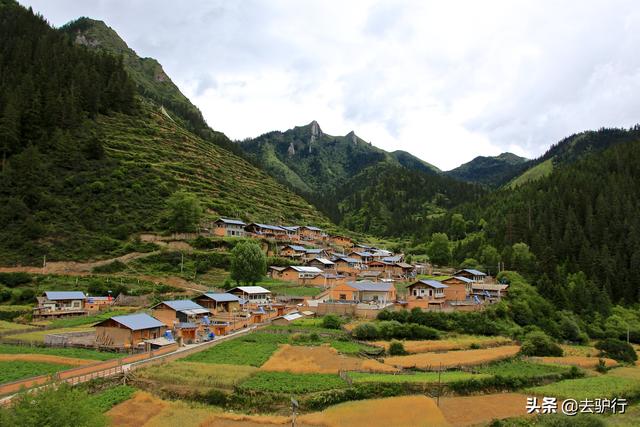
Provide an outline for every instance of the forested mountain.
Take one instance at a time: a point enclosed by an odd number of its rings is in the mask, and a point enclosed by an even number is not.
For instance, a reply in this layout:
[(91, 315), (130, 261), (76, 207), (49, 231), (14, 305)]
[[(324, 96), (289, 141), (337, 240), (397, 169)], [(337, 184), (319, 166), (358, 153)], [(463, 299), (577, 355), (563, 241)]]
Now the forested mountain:
[(179, 89), (165, 72), (161, 64), (153, 58), (142, 58), (137, 55), (116, 32), (102, 21), (82, 17), (63, 26), (60, 30), (69, 35), (74, 43), (85, 46), (89, 49), (109, 53), (117, 57), (121, 57), (124, 67), (141, 95), (161, 105), (173, 119), (177, 120), (181, 125), (202, 138), (213, 142), (238, 154), (242, 152), (221, 132), (213, 131), (205, 121), (200, 111)]
[(43, 18), (9, 0), (1, 0), (0, 8), (0, 147), (3, 160), (0, 175), (0, 264), (41, 262), (44, 255), (49, 259), (77, 259), (114, 254), (133, 249), (126, 243), (130, 233), (159, 229), (168, 196), (183, 188), (196, 194), (210, 218), (219, 215), (240, 216), (248, 220), (277, 221), (328, 224), (327, 220), (304, 200), (243, 159), (216, 145), (195, 135), (164, 114), (156, 100), (138, 89), (120, 58), (76, 44), (64, 31), (52, 29)]
[(498, 187), (509, 181), (515, 176), (521, 173), (526, 166), (527, 159), (518, 156), (512, 153), (505, 152), (497, 156), (491, 157), (479, 156), (468, 162), (444, 174), (462, 180), (487, 185), (493, 187)]
[(602, 128), (596, 131), (586, 131), (572, 135), (551, 146), (549, 150), (541, 157), (527, 162), (522, 170), (521, 174), (515, 177), (507, 184), (513, 188), (528, 182), (534, 181), (542, 177), (549, 175), (553, 169), (559, 166), (567, 165), (581, 159), (590, 154), (599, 152), (609, 147), (625, 142), (637, 140), (638, 133), (637, 129), (632, 129), (628, 130), (613, 128)]

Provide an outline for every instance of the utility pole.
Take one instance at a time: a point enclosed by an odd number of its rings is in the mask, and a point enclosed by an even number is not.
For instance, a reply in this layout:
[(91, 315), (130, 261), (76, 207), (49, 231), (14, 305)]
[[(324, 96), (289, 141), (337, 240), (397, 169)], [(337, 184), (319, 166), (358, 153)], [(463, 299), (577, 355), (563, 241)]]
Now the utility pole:
[(42, 272), (44, 275), (46, 268), (46, 255), (44, 255), (43, 258), (43, 263)]
[(184, 261), (184, 254), (185, 253), (181, 252), (181, 264), (180, 269), (181, 273), (183, 273)]

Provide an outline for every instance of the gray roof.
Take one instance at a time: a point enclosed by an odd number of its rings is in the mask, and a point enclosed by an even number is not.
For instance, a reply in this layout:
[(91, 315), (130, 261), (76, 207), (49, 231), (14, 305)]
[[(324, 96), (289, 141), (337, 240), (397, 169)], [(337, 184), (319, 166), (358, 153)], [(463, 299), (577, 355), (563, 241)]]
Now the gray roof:
[(462, 272), (462, 271), (467, 272), (475, 276), (486, 276), (486, 273), (484, 273), (478, 270), (472, 269), (463, 269), (457, 272), (456, 273), (456, 274)]
[(322, 229), (318, 227), (312, 226), (303, 226), (303, 228), (305, 228), (309, 230), (316, 231), (322, 231)]
[[(163, 327), (164, 323), (145, 313), (138, 313), (129, 315), (117, 316), (112, 317), (111, 320), (121, 324), (126, 327), (134, 331), (154, 328)], [(106, 322), (110, 319), (108, 319), (96, 324), (98, 325), (102, 323)]]
[(473, 280), (470, 279), (463, 276), (455, 276), (451, 277), (454, 278), (463, 282), (468, 283), (473, 283)]
[(217, 302), (240, 302), (240, 298), (237, 296), (232, 294), (226, 293), (216, 293), (208, 292), (204, 294), (201, 296), (205, 296)]
[(298, 226), (279, 226), (282, 228), (288, 231), (292, 231), (293, 232), (297, 231), (300, 227)]
[(305, 252), (307, 249), (304, 247), (300, 245), (288, 245), (285, 247), (288, 247), (294, 250), (295, 251), (301, 252)]
[(402, 260), (402, 256), (398, 255), (395, 256), (385, 257), (381, 260), (384, 262), (391, 263), (396, 263), (401, 261)]
[(351, 253), (354, 253), (362, 257), (373, 257), (373, 254), (369, 252), (365, 251), (355, 251)]
[(222, 222), (226, 224), (230, 224), (244, 226), (247, 224), (240, 220), (223, 218), (219, 218), (216, 222)]
[(253, 225), (255, 225), (261, 228), (278, 231), (284, 231), (286, 230), (281, 227), (276, 225), (261, 224), (259, 223), (253, 223)]
[(59, 300), (83, 300), (86, 298), (83, 292), (79, 291), (45, 291), (45, 295), (47, 299), (52, 301)]
[(322, 270), (316, 267), (310, 266), (290, 266), (290, 268), (298, 272), (305, 273), (315, 273), (319, 274), (323, 272)]
[(186, 299), (184, 300), (177, 300), (163, 301), (155, 306), (152, 308), (154, 308), (161, 304), (164, 304), (176, 311), (182, 311), (198, 309), (203, 309), (205, 308), (196, 303), (190, 300)]
[(236, 290), (239, 290), (244, 293), (251, 294), (258, 294), (271, 293), (269, 290), (263, 287), (259, 286), (241, 286), (230, 289), (229, 292), (232, 292)]
[(334, 265), (334, 262), (331, 261), (325, 258), (319, 257), (317, 257), (310, 261), (317, 261), (322, 264), (325, 265)]
[(441, 289), (448, 288), (448, 286), (447, 285), (435, 280), (426, 279), (422, 279), (409, 286), (412, 286), (418, 283), (420, 283), (431, 287), (435, 289)]
[(336, 257), (338, 258), (334, 261), (337, 262), (341, 260), (344, 261), (348, 263), (359, 263), (360, 261), (356, 259), (349, 257)]
[(382, 282), (360, 281), (356, 282), (347, 282), (348, 285), (361, 291), (388, 292), (393, 286), (393, 284)]
[(305, 252), (311, 254), (319, 254), (324, 251), (322, 250), (324, 249), (313, 248), (311, 249), (305, 249)]

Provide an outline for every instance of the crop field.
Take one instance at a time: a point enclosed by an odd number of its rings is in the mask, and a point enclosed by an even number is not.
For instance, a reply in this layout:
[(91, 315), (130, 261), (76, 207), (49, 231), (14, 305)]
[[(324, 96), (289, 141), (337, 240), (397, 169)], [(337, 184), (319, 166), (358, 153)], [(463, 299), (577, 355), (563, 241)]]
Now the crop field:
[(267, 372), (263, 371), (250, 376), (246, 380), (241, 383), (240, 387), (245, 390), (264, 391), (283, 393), (308, 393), (327, 390), (343, 388), (347, 386), (346, 382), (337, 375), (325, 374), (298, 374), (287, 372)]
[(458, 371), (445, 371), (440, 373), (440, 380), (438, 372), (418, 372), (410, 374), (382, 374), (353, 372), (348, 374), (354, 383), (421, 383), (425, 384), (438, 383), (439, 380), (444, 383), (474, 379), (480, 379), (489, 378), (490, 374), (476, 374), (468, 372)]
[(22, 324), (0, 320), (0, 332), (19, 330), (28, 329), (32, 329), (36, 327), (30, 325)]
[(397, 370), (392, 367), (370, 359), (362, 359), (339, 354), (337, 350), (327, 345), (315, 346), (316, 347), (294, 346), (286, 344), (281, 346), (279, 350), (275, 352), (271, 358), (262, 365), (261, 369), (269, 371), (284, 371), (298, 373), (317, 373), (334, 374), (340, 371), (349, 371), (394, 372)]
[(459, 366), (470, 366), (479, 365), (515, 356), (519, 351), (521, 347), (513, 345), (514, 346), (504, 346), (485, 349), (457, 351), (453, 351), (442, 353), (422, 353), (404, 356), (394, 356), (385, 358), (384, 363), (390, 365), (405, 368), (414, 368), (426, 370), (436, 370), (440, 368), (451, 368)]
[(181, 360), (187, 362), (195, 362), (223, 364), (248, 365), (258, 367), (265, 363), (274, 352), (278, 349), (278, 345), (288, 341), (288, 336), (284, 334), (252, 333), (251, 334), (221, 343), (201, 352), (193, 354)]
[(95, 350), (79, 348), (59, 348), (45, 347), (23, 346), (4, 344), (0, 344), (0, 355), (26, 354), (50, 355), (70, 358), (100, 361), (108, 360), (123, 357), (123, 355), (121, 354), (109, 352), (102, 352)]
[(571, 398), (579, 400), (584, 399), (607, 398), (612, 398), (616, 397), (621, 398), (634, 399), (640, 397), (640, 381), (633, 379), (610, 375), (609, 374), (577, 379), (566, 380), (542, 386), (526, 389), (530, 393), (542, 396), (552, 396), (560, 398)]
[(599, 352), (595, 347), (584, 345), (569, 345), (561, 344), (560, 346), (562, 349), (565, 357), (570, 356), (596, 357), (598, 356)]
[[(595, 357), (579, 356), (567, 356), (563, 357), (532, 357), (531, 360), (546, 364), (552, 364), (574, 366), (585, 368), (595, 368), (599, 362), (599, 358)], [(615, 360), (607, 358), (603, 358), (607, 367), (612, 367), (618, 364)]]
[(547, 365), (519, 360), (506, 361), (495, 363), (479, 368), (478, 372), (495, 376), (499, 376), (507, 378), (535, 378), (556, 377), (568, 373), (571, 368), (567, 366)]
[(608, 375), (625, 378), (634, 379), (640, 381), (640, 367), (622, 367), (620, 368), (616, 368), (611, 370), (606, 374)]
[[(480, 348), (484, 348), (508, 345), (513, 344), (511, 339), (504, 337), (494, 337), (466, 335), (461, 335), (439, 340), (421, 340), (415, 341), (411, 340), (403, 341), (405, 350), (410, 353), (419, 353), (468, 349), (472, 346), (476, 345)], [(376, 345), (381, 346), (388, 350), (390, 341), (377, 341), (372, 343)]]
[(0, 354), (0, 362), (10, 361), (43, 362), (45, 363), (62, 364), (70, 366), (79, 366), (92, 364), (97, 362), (89, 360), (51, 355), (33, 354)]
[(50, 322), (50, 326), (54, 328), (65, 328), (76, 327), (84, 325), (91, 325), (112, 317), (120, 315), (128, 314), (131, 310), (122, 310), (121, 309), (117, 310), (109, 311), (90, 316), (84, 316), (65, 318), (57, 319)]
[(40, 362), (20, 360), (6, 361), (8, 360), (0, 360), (0, 383), (4, 383), (41, 375), (50, 374), (71, 368), (71, 366), (61, 364)]
[(462, 426), (481, 425), (489, 422), (494, 419), (499, 419), (526, 415), (526, 404), (527, 396), (523, 394), (513, 393), (500, 393), (502, 394), (457, 397), (444, 397), (440, 399), (440, 408), (446, 419), (451, 425), (458, 426)]
[(148, 421), (170, 405), (170, 403), (155, 397), (148, 393), (139, 391), (134, 394), (132, 398), (127, 400), (120, 404), (115, 406), (106, 413), (111, 420), (113, 425), (124, 427), (139, 427), (145, 425)]
[(331, 347), (335, 348), (339, 352), (343, 354), (347, 354), (352, 355), (360, 353), (361, 351), (367, 353), (375, 353), (380, 350), (376, 347), (351, 341), (346, 341), (334, 340), (330, 342)]
[(77, 326), (79, 327), (63, 328), (57, 329), (41, 330), (19, 334), (3, 337), (4, 342), (28, 342), (36, 344), (40, 344), (44, 343), (44, 338), (46, 335), (59, 333), (74, 332), (86, 332), (93, 331), (92, 327), (86, 326)]
[(161, 365), (154, 366), (135, 372), (138, 378), (157, 382), (160, 386), (167, 385), (175, 385), (186, 386), (194, 388), (210, 388), (214, 387), (223, 388), (231, 388), (254, 373), (258, 371), (258, 368), (246, 365), (234, 365), (191, 362), (176, 361)]

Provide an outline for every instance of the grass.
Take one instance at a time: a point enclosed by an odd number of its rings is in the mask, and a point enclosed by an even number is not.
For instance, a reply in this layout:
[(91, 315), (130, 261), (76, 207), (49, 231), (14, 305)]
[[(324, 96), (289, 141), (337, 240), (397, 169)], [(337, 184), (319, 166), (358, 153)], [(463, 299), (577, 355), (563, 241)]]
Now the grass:
[(366, 345), (351, 341), (346, 341), (334, 340), (330, 342), (331, 346), (343, 354), (359, 354), (360, 352), (371, 353), (376, 353), (380, 350), (376, 347)]
[(221, 343), (201, 352), (191, 355), (181, 360), (187, 362), (193, 362), (242, 365), (247, 365), (259, 367), (277, 350), (279, 344), (287, 343), (289, 337), (284, 334), (252, 333), (251, 334)]
[(56, 328), (64, 328), (75, 327), (83, 325), (89, 325), (108, 319), (112, 317), (129, 313), (129, 311), (123, 310), (115, 310), (113, 311), (109, 311), (94, 315), (64, 318), (53, 320), (50, 324), (51, 327)]
[(323, 289), (319, 287), (305, 286), (275, 286), (268, 289), (275, 294), (279, 295), (294, 296), (306, 296), (313, 297), (321, 293)]
[(2, 320), (0, 320), (0, 332), (27, 329), (33, 329), (34, 327), (30, 325), (15, 323)]
[(114, 406), (131, 398), (136, 389), (133, 387), (125, 385), (120, 385), (106, 389), (101, 392), (91, 396), (91, 403), (99, 408), (101, 412), (106, 412)]
[(41, 344), (44, 343), (44, 337), (49, 334), (73, 332), (92, 331), (92, 328), (85, 326), (77, 326), (79, 327), (64, 328), (44, 330), (40, 330), (32, 332), (28, 332), (20, 334), (11, 335), (3, 338), (5, 342), (25, 342), (37, 344)]
[(0, 344), (0, 354), (38, 354), (60, 356), (74, 358), (94, 360), (100, 361), (118, 358), (123, 356), (122, 354), (106, 352), (102, 352), (95, 350), (79, 348), (63, 348), (41, 347), (21, 346), (5, 344)]
[(210, 388), (214, 387), (225, 388), (230, 388), (234, 386), (257, 371), (257, 367), (242, 365), (220, 364), (178, 361), (137, 371), (136, 375), (140, 378), (150, 380), (158, 383), (161, 385), (175, 385), (188, 386), (192, 388)]
[(553, 170), (553, 164), (552, 159), (548, 159), (527, 170), (507, 184), (506, 186), (513, 189), (528, 182), (536, 181), (541, 178), (550, 174)]
[(640, 382), (636, 380), (609, 375), (601, 375), (597, 376), (577, 379), (567, 380), (528, 389), (526, 391), (533, 394), (545, 396), (552, 396), (560, 398), (570, 398), (578, 400), (601, 398), (626, 398), (630, 400), (637, 399), (640, 395)]
[(0, 305), (0, 312), (6, 312), (23, 311), (28, 312), (32, 310), (34, 306), (30, 305)]
[(41, 375), (50, 374), (70, 368), (70, 366), (66, 365), (50, 363), (25, 361), (0, 361), (0, 383), (10, 382)]
[[(412, 374), (382, 374), (354, 372), (348, 375), (355, 383), (438, 383), (439, 372), (419, 372)], [(474, 374), (469, 372), (459, 371), (443, 371), (440, 376), (441, 383), (447, 383), (465, 380), (490, 378), (489, 374)]]
[(259, 372), (251, 376), (239, 385), (243, 389), (248, 390), (272, 392), (283, 393), (308, 393), (334, 389), (344, 388), (348, 385), (338, 375), (324, 374), (297, 374), (286, 372)]
[(508, 378), (537, 378), (556, 377), (569, 373), (571, 367), (541, 364), (518, 360), (494, 363), (478, 369), (479, 373)]

